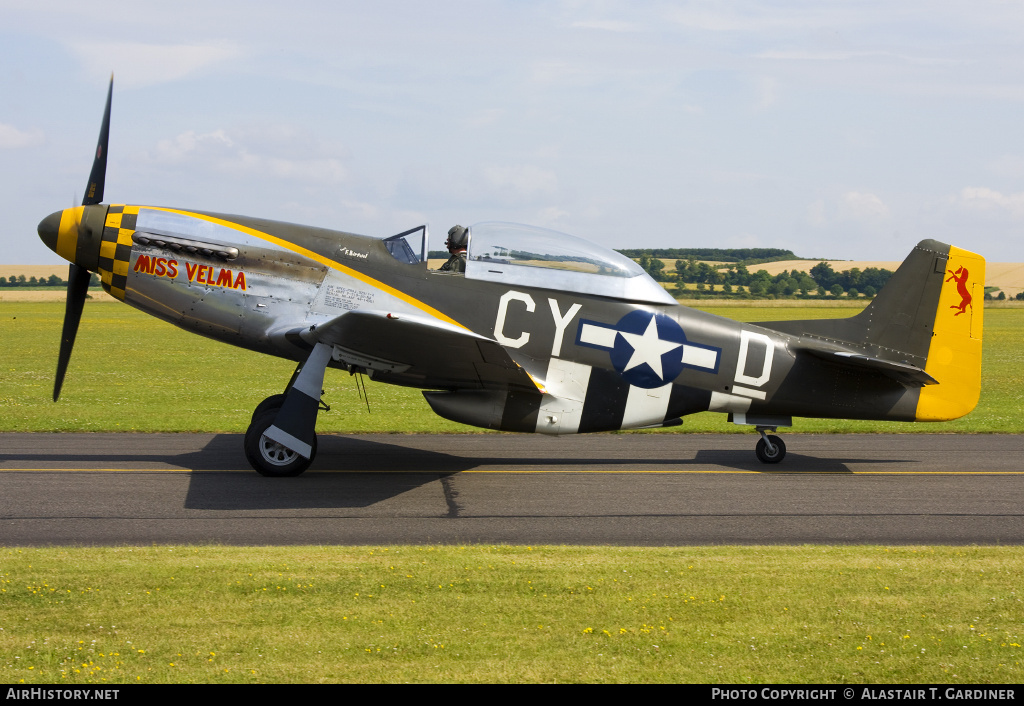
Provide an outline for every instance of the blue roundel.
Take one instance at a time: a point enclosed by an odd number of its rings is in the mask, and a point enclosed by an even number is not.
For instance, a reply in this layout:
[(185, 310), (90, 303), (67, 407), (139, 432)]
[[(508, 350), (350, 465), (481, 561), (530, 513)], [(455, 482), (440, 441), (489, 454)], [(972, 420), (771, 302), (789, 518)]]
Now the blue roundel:
[(638, 310), (625, 315), (615, 326), (617, 332), (614, 347), (610, 352), (611, 361), (616, 371), (620, 373), (626, 382), (637, 387), (650, 389), (663, 386), (677, 378), (683, 368), (682, 347), (686, 340), (684, 332), (677, 322), (665, 315)]

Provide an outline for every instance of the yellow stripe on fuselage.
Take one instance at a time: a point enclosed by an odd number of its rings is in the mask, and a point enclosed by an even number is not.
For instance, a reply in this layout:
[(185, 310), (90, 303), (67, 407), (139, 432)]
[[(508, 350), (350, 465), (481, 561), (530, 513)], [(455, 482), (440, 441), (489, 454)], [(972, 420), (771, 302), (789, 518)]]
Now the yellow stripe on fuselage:
[(925, 369), (939, 384), (926, 386), (921, 389), (915, 418), (920, 421), (943, 421), (959, 418), (974, 409), (980, 396), (985, 260), (979, 255), (951, 246), (949, 252)]
[(345, 265), (288, 241), (258, 230), (236, 223), (204, 214), (162, 207), (141, 206), (137, 208), (162, 211), (199, 219), (248, 234), (316, 261), (326, 266), (355, 278), (373, 287), (396, 297), (427, 314), (440, 320), (467, 330), (469, 329), (441, 312), (411, 296)]

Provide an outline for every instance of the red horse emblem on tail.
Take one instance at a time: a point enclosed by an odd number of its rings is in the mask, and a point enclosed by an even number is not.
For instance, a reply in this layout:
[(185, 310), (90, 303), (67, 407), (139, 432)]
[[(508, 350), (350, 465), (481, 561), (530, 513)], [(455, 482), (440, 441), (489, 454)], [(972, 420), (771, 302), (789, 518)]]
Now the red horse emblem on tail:
[(973, 310), (972, 301), (972, 296), (968, 290), (966, 285), (969, 272), (965, 267), (961, 266), (955, 272), (952, 270), (947, 270), (951, 275), (944, 281), (948, 282), (952, 280), (957, 283), (957, 292), (962, 298), (961, 302), (950, 306), (950, 308), (958, 309), (957, 313), (953, 316), (957, 316), (965, 312), (969, 305)]

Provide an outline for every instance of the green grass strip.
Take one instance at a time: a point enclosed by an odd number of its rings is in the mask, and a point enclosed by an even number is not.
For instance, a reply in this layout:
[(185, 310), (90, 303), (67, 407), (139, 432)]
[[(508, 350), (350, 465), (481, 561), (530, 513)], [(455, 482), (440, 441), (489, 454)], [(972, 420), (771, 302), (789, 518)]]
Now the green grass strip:
[(0, 682), (68, 684), (182, 682), (221, 683), (422, 682), (1021, 683), (1024, 636), (1024, 607), (1020, 596), (1024, 557), (1018, 547), (856, 547), (834, 546), (665, 548), (474, 546), (313, 547), (249, 548), (209, 546), (155, 546), (151, 547), (3, 549), (0, 556)]

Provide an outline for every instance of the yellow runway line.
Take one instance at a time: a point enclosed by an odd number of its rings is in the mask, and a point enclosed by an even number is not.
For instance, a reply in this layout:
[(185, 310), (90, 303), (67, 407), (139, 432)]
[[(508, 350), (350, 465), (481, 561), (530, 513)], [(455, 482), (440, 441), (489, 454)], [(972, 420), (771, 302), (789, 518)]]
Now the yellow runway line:
[[(550, 474), (635, 475), (639, 474), (682, 475), (931, 475), (954, 476), (1024, 475), (1024, 471), (801, 471), (769, 470), (563, 470), (472, 469), (457, 471), (430, 470), (426, 471), (402, 470), (376, 471), (352, 469), (338, 470), (320, 469), (307, 471), (307, 474), (329, 473), (424, 474), (432, 475), (452, 473), (467, 474)], [(0, 468), (0, 472), (42, 472), (69, 473), (92, 472), (115, 473), (154, 473), (165, 472), (188, 473), (255, 473), (249, 469), (212, 469), (166, 468)]]

